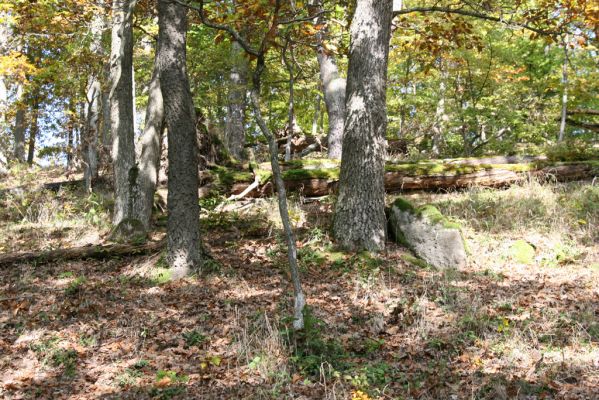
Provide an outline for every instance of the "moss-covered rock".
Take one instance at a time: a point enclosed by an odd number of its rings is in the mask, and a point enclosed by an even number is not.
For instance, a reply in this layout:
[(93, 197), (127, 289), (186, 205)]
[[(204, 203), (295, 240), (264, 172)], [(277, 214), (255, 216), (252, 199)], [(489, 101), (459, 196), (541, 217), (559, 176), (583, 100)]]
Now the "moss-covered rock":
[(443, 269), (464, 267), (467, 263), (467, 256), (464, 239), (458, 224), (450, 221), (435, 207), (431, 205), (416, 207), (404, 198), (397, 198), (389, 211), (389, 220), (390, 230), (396, 241), (412, 250), (418, 257), (434, 267)]

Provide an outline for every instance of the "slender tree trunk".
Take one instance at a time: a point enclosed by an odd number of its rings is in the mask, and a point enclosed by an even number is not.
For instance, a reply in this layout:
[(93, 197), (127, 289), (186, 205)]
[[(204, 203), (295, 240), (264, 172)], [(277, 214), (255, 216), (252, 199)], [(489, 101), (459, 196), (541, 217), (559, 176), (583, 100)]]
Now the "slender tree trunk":
[(334, 234), (339, 243), (344, 247), (352, 249), (380, 250), (385, 247), (386, 231), (386, 220), (384, 210), (384, 187), (383, 183), (387, 120), (386, 109), (386, 82), (392, 10), (392, 3), (387, 0), (358, 0), (350, 31), (350, 46), (346, 106), (347, 111), (340, 174), (339, 193), (334, 221)]
[(15, 123), (13, 131), (14, 141), (13, 153), (15, 158), (19, 162), (25, 162), (25, 140), (26, 120), (26, 116), (25, 93), (23, 84), (19, 82), (16, 89), (17, 95), (17, 109), (15, 119)]
[(168, 158), (169, 162), (168, 181), (167, 259), (175, 278), (186, 275), (192, 270), (200, 267), (201, 256), (199, 222), (198, 177), (198, 167), (197, 142), (195, 124), (195, 113), (186, 68), (186, 48), (187, 8), (177, 3), (166, 0), (158, 0), (159, 24), (159, 43), (158, 63), (166, 123), (168, 131)]
[[(329, 124), (327, 137), (328, 145), (328, 158), (340, 159), (342, 154), (342, 145), (344, 130), (346, 107), (345, 99), (346, 93), (346, 80), (339, 75), (338, 66), (332, 54), (326, 49), (324, 44), (328, 36), (328, 30), (326, 26), (316, 35), (317, 43), (317, 58), (320, 70), (320, 77), (324, 94), (324, 98), (327, 111)], [(322, 0), (315, 0), (314, 5), (317, 11), (322, 11)], [(324, 17), (320, 16), (317, 20), (318, 26), (326, 23)]]
[[(293, 56), (293, 48), (291, 44), (288, 39), (286, 48), (283, 54), (283, 59), (289, 74), (289, 90), (288, 117), (288, 132), (287, 141), (285, 145), (285, 155), (284, 160), (287, 162), (291, 160), (291, 150), (292, 140), (294, 133), (295, 122), (294, 103), (294, 79)], [(287, 58), (286, 51), (292, 52), (291, 61)]]
[(113, 225), (117, 226), (131, 215), (133, 199), (137, 190), (137, 179), (138, 171), (135, 160), (132, 72), (133, 38), (132, 23), (132, 15), (136, 0), (114, 0), (112, 11), (112, 34), (110, 67), (111, 65), (111, 89), (110, 93), (111, 125), (113, 136), (112, 154), (114, 173), (115, 199)]
[(277, 195), (279, 210), (286, 238), (288, 249), (288, 259), (294, 292), (294, 320), (293, 325), (295, 330), (304, 328), (304, 321), (303, 312), (305, 305), (305, 297), (302, 289), (297, 262), (297, 256), (296, 239), (290, 222), (286, 195), (286, 191), (278, 159), (278, 145), (275, 137), (268, 127), (262, 116), (260, 108), (260, 80), (264, 67), (264, 58), (262, 56), (258, 58), (255, 74), (254, 72), (254, 84), (250, 95), (255, 116), (258, 124), (269, 145), (270, 160), (274, 180), (277, 191)]
[(38, 135), (39, 131), (39, 113), (40, 103), (39, 96), (35, 95), (33, 99), (31, 120), (31, 124), (29, 130), (29, 138), (28, 149), (27, 164), (32, 165), (34, 160), (36, 139)]
[(233, 61), (229, 75), (229, 86), (227, 112), (225, 131), (225, 144), (231, 156), (238, 160), (243, 160), (243, 151), (245, 143), (245, 116), (246, 104), (247, 64), (240, 46), (237, 42), (232, 42), (231, 55)]
[(567, 114), (568, 90), (568, 51), (567, 46), (566, 39), (564, 39), (563, 44), (564, 58), (562, 66), (562, 81), (563, 89), (561, 109), (560, 129), (559, 131), (558, 142), (562, 142), (564, 140), (565, 134)]
[(140, 170), (139, 181), (140, 195), (136, 202), (134, 209), (134, 217), (143, 223), (144, 229), (149, 230), (152, 212), (153, 200), (157, 182), (160, 163), (161, 146), (163, 133), (165, 125), (164, 120), (164, 107), (160, 83), (160, 77), (157, 60), (159, 52), (159, 41), (156, 45), (154, 68), (148, 91), (148, 103), (145, 116), (145, 122), (143, 135), (141, 141)]
[(67, 140), (66, 153), (67, 169), (71, 170), (73, 166), (73, 151), (74, 147), (73, 143), (75, 134), (76, 127), (75, 119), (76, 111), (73, 99), (71, 98), (69, 99), (68, 112)]

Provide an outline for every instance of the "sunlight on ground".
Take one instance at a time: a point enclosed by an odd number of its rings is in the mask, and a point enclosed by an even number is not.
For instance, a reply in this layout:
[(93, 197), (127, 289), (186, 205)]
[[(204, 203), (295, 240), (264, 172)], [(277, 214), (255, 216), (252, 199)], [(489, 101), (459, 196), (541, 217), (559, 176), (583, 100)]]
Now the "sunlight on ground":
[[(410, 260), (404, 248), (390, 242), (384, 255), (344, 253), (336, 249), (328, 234), (332, 200), (307, 204), (292, 199), (298, 236), (299, 264), (310, 308), (304, 333), (289, 331), (291, 298), (285, 248), (276, 217), (260, 210), (277, 208), (273, 199), (231, 205), (224, 211), (204, 211), (202, 218), (206, 244), (215, 258), (203, 276), (171, 282), (162, 254), (101, 261), (77, 261), (7, 268), (0, 282), (0, 340), (1, 398), (96, 398), (289, 398), (349, 399), (353, 398), (466, 398), (489, 399), (528, 398), (591, 398), (599, 382), (599, 261), (598, 256), (599, 188), (586, 183), (542, 184), (532, 182), (501, 190), (479, 189), (443, 194), (416, 194), (409, 196), (417, 203), (431, 202), (463, 226), (470, 253), (470, 265), (462, 271), (439, 271)], [(108, 224), (108, 211), (101, 201), (60, 193), (33, 198), (37, 208), (63, 198), (69, 205), (39, 221), (24, 220), (19, 213), (3, 210), (1, 245), (5, 249), (45, 248), (78, 242), (86, 231), (99, 236)], [(52, 236), (53, 229), (64, 233), (60, 241)], [(96, 220), (85, 215), (96, 207)], [(60, 220), (77, 220), (71, 226)]]

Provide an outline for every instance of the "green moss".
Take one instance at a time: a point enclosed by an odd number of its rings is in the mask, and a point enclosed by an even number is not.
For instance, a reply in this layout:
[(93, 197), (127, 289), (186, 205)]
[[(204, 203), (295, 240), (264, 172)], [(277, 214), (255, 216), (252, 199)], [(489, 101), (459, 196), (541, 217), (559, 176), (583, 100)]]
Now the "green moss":
[(322, 179), (339, 180), (339, 168), (322, 168), (320, 169), (295, 169), (287, 170), (282, 173), (284, 180), (293, 180), (316, 179)]
[(414, 211), (414, 207), (409, 201), (402, 197), (398, 197), (394, 202), (393, 205), (397, 208), (402, 211), (409, 211), (413, 212)]
[(402, 197), (398, 197), (392, 205), (400, 210), (409, 212), (427, 220), (434, 224), (442, 224), (445, 228), (452, 229), (461, 229), (461, 226), (457, 223), (449, 220), (434, 206), (430, 204), (423, 205), (415, 208), (409, 201)]
[(263, 184), (270, 180), (272, 176), (272, 171), (264, 169), (260, 169), (256, 168), (253, 171), (256, 177), (257, 175), (260, 184)]
[(510, 246), (509, 251), (509, 256), (517, 262), (523, 264), (531, 264), (534, 262), (535, 254), (535, 248), (530, 244), (524, 240), (520, 239), (515, 242)]
[(415, 266), (425, 269), (434, 269), (434, 267), (429, 264), (425, 261), (414, 256), (407, 254), (403, 254), (399, 257), (403, 260)]
[(248, 171), (244, 171), (236, 170), (220, 166), (218, 166), (210, 170), (210, 172), (213, 176), (218, 184), (224, 186), (230, 186), (236, 183), (245, 182), (251, 182), (254, 180), (254, 176), (252, 172)]
[(297, 160), (292, 160), (287, 162), (281, 163), (281, 167), (289, 169), (307, 169), (338, 168), (340, 165), (340, 161), (332, 159), (299, 159)]

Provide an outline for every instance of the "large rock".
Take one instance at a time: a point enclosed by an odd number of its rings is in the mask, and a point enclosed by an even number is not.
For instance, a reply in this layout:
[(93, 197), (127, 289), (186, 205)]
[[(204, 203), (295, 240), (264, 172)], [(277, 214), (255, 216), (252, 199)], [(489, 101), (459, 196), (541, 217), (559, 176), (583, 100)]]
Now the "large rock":
[(429, 264), (441, 269), (466, 267), (467, 262), (467, 255), (464, 240), (459, 225), (449, 221), (433, 205), (427, 205), (416, 208), (404, 198), (399, 198), (393, 204), (390, 210), (389, 222), (391, 232), (394, 236), (396, 241), (411, 249), (416, 255), (424, 260)]

